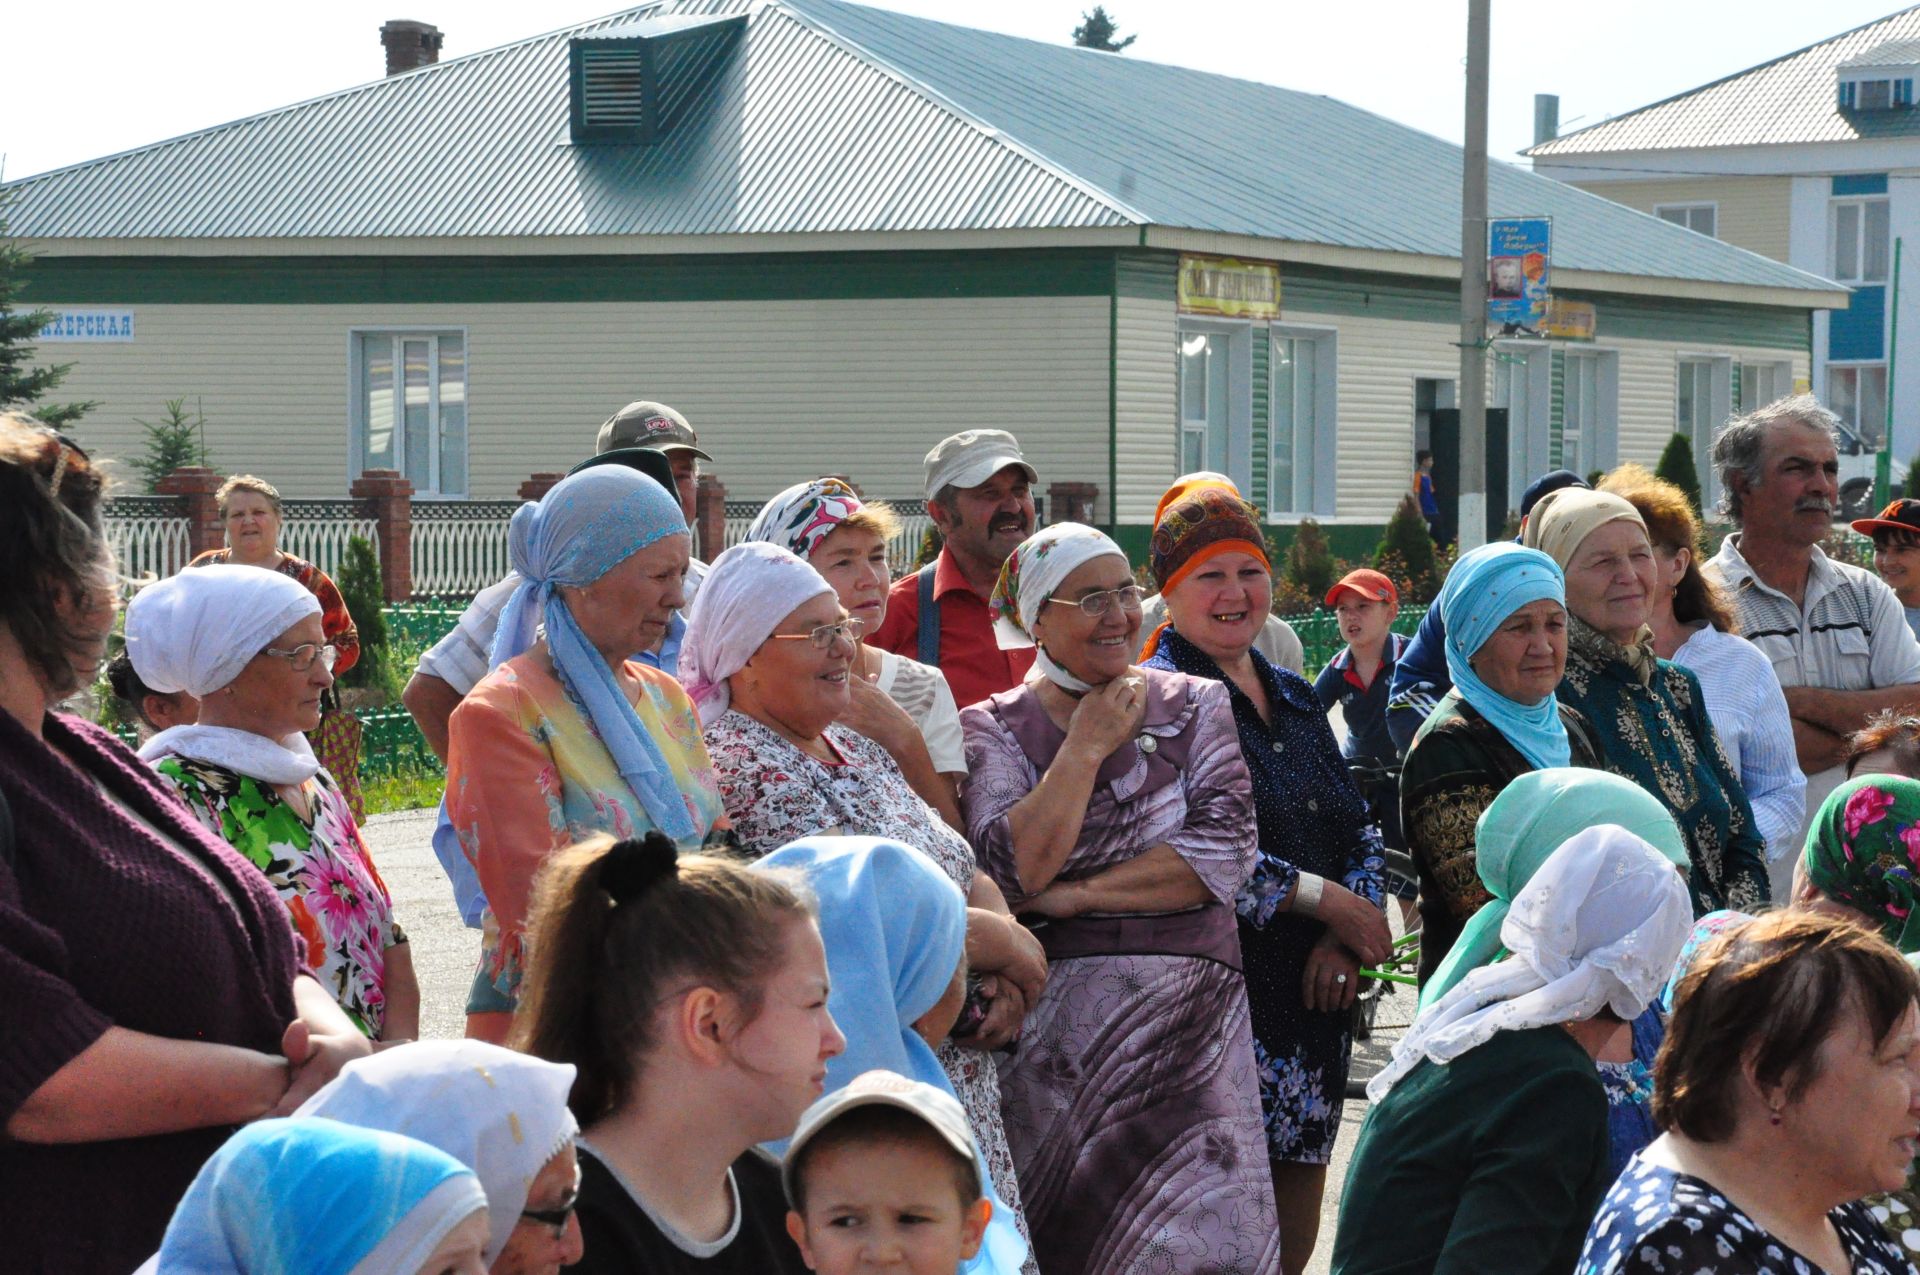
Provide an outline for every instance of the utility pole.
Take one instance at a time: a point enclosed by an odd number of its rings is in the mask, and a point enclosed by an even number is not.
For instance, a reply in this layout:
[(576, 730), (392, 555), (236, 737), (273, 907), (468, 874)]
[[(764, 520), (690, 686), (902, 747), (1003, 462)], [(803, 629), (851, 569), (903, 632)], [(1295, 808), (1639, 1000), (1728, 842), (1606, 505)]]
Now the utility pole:
[(1460, 489), (1457, 495), (1459, 549), (1463, 552), (1486, 543), (1486, 385), (1485, 362), (1487, 297), (1487, 131), (1490, 28), (1490, 0), (1469, 0), (1462, 198), (1460, 370), (1458, 401), (1460, 408)]

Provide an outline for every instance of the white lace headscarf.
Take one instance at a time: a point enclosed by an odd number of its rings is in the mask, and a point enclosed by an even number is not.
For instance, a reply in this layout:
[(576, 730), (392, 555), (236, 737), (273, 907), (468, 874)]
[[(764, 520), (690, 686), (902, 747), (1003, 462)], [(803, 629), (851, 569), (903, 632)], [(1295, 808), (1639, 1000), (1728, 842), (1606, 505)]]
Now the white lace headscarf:
[(1674, 864), (1647, 842), (1615, 824), (1590, 827), (1564, 842), (1516, 895), (1500, 933), (1510, 958), (1476, 969), (1419, 1016), (1395, 1049), (1390, 1064), (1367, 1085), (1368, 1098), (1377, 1103), (1424, 1058), (1443, 1065), (1490, 1040), (1495, 1034), (1583, 1020), (1606, 1008), (1627, 1022), (1638, 1016), (1663, 986), (1692, 927), (1689, 893)]

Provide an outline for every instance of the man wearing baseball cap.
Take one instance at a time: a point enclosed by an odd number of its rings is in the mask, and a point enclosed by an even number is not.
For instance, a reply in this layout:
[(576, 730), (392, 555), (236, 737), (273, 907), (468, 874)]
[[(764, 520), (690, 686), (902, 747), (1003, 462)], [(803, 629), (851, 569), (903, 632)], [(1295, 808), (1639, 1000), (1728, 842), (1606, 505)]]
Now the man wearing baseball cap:
[[(683, 415), (667, 405), (650, 401), (636, 401), (621, 409), (600, 426), (596, 440), (596, 453), (609, 453), (617, 449), (642, 448), (656, 451), (666, 456), (672, 469), (673, 484), (689, 526), (695, 521), (697, 482), (700, 461), (713, 461), (711, 455), (698, 446), (697, 435)], [(700, 564), (699, 576), (704, 576), (706, 564)], [(690, 589), (696, 573), (690, 570)], [(688, 596), (689, 607), (692, 600), (691, 591)]]
[(1005, 559), (1035, 530), (1035, 508), (1030, 488), (1039, 480), (1036, 470), (1026, 462), (1013, 435), (999, 429), (966, 430), (942, 440), (925, 457), (927, 511), (945, 540), (936, 562), (893, 583), (884, 621), (868, 641), (877, 648), (935, 665), (945, 674), (957, 704), (963, 707), (1020, 684), (1032, 665), (1033, 650), (1001, 650), (994, 636), (988, 602)]
[(1920, 638), (1920, 499), (1904, 498), (1890, 502), (1876, 518), (1858, 520), (1851, 523), (1852, 531), (1872, 538), (1874, 546), (1874, 568), (1881, 578), (1894, 591), (1902, 606), (1910, 629)]

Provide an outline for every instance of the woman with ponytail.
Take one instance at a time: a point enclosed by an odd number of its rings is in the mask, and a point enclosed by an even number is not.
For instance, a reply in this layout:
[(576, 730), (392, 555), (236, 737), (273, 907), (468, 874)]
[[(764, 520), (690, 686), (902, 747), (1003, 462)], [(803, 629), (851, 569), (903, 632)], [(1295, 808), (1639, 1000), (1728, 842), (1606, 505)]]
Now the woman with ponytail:
[(806, 1268), (785, 1230), (786, 1209), (777, 1163), (756, 1145), (786, 1138), (824, 1085), (827, 1064), (846, 1044), (829, 1014), (827, 962), (809, 893), (796, 875), (703, 855), (680, 856), (671, 838), (651, 832), (643, 839), (590, 841), (553, 855), (535, 883), (528, 936), (529, 964), (513, 1044), (524, 1051), (578, 1069), (569, 1104), (584, 1128), (577, 1146), (582, 1173), (578, 1207), (585, 1254), (576, 1271), (801, 1275)]

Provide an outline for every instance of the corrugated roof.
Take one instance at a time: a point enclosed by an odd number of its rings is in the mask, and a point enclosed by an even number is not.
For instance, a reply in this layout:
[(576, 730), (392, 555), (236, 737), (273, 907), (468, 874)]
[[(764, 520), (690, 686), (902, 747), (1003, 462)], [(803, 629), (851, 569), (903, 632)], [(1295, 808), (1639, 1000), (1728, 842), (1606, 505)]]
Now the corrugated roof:
[(1895, 39), (1876, 44), (1860, 53), (1837, 63), (1838, 69), (1875, 68), (1910, 66), (1920, 62), (1920, 39)]
[[(1088, 50), (1051, 45), (829, 0), (663, 0), (603, 19), (13, 184), (12, 230), (28, 238), (302, 238), (665, 235), (1159, 226), (1456, 259), (1461, 151), (1450, 143), (1326, 97)], [(748, 31), (687, 115), (653, 146), (575, 146), (568, 144), (568, 39), (645, 19), (745, 11)], [(1494, 213), (1555, 216), (1557, 265), (1600, 273), (1830, 292), (1826, 281), (1520, 169), (1493, 164), (1489, 192)]]
[(1844, 141), (1920, 134), (1920, 110), (1857, 111), (1838, 110), (1836, 69), (1845, 64), (1877, 65), (1876, 59), (1895, 55), (1892, 47), (1920, 41), (1920, 6), (1915, 6), (1730, 76), (1530, 148), (1525, 154), (1538, 158), (1639, 151)]

